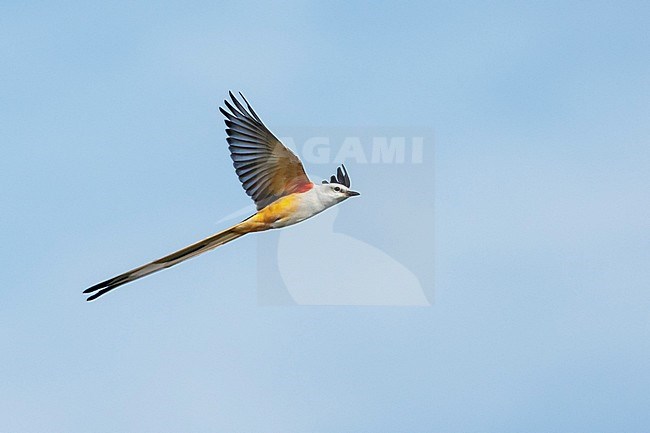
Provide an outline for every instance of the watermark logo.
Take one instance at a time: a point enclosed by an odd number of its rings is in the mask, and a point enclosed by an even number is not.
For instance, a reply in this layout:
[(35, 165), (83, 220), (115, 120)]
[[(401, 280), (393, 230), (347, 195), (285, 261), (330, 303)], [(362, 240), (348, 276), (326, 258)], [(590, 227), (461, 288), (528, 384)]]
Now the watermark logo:
[(261, 305), (377, 305), (428, 306), (433, 302), (433, 215), (434, 193), (433, 134), (431, 130), (420, 128), (285, 128), (280, 140), (300, 157), (310, 178), (316, 183), (329, 178), (341, 163), (345, 164), (351, 178), (351, 189), (361, 191), (361, 196), (347, 200), (302, 223), (283, 229), (266, 232), (258, 236), (258, 300)]
[(332, 142), (331, 137), (317, 136), (307, 138), (301, 145), (297, 145), (294, 137), (286, 137), (282, 140), (285, 145), (293, 149), (298, 149), (304, 163), (315, 164), (330, 164), (339, 161), (349, 161), (361, 164), (401, 164), (405, 163), (418, 164), (423, 163), (423, 155), (424, 137), (420, 136), (413, 137), (397, 136), (375, 136), (367, 138), (364, 144), (363, 137), (355, 136), (345, 136), (341, 142)]

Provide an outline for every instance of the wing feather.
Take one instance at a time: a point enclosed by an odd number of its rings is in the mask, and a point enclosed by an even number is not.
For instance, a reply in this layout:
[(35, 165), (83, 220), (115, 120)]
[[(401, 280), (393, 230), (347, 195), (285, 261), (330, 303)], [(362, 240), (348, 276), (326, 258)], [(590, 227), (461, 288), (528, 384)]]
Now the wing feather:
[(291, 150), (286, 147), (269, 131), (243, 95), (239, 94), (244, 101), (245, 106), (229, 91), (231, 101), (225, 100), (226, 109), (220, 107), (220, 111), (225, 117), (227, 139), (233, 165), (245, 191), (255, 202), (258, 210), (284, 196), (300, 190), (311, 183), (307, 176), (299, 159)]

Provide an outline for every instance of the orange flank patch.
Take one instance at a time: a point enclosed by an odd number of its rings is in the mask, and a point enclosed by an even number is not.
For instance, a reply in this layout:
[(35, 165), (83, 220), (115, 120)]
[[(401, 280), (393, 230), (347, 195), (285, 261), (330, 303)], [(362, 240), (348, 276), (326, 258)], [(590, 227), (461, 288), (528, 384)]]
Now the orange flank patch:
[(289, 217), (294, 214), (298, 206), (298, 199), (295, 194), (290, 194), (279, 199), (260, 210), (254, 215), (238, 225), (240, 231), (246, 232), (259, 231), (268, 230), (274, 222)]
[(303, 193), (308, 191), (312, 189), (314, 185), (312, 182), (308, 182), (300, 185), (295, 188), (292, 192), (297, 193)]

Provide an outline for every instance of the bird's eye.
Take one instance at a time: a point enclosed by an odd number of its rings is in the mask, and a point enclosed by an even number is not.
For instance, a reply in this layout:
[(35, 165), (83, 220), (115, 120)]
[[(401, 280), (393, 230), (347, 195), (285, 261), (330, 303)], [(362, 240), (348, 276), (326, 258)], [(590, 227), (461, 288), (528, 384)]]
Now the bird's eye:
[(338, 192), (341, 190), (340, 187), (335, 187), (334, 190)]

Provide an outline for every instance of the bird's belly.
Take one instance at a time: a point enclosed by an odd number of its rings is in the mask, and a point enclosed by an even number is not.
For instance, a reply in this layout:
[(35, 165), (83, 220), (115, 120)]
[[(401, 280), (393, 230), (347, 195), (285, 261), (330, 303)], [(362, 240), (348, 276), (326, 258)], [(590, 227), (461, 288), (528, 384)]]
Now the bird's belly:
[(272, 228), (279, 228), (284, 227), (298, 223), (307, 219), (313, 216), (318, 213), (307, 209), (299, 209), (294, 212), (290, 214), (284, 215), (275, 221), (271, 224)]
[(311, 217), (323, 210), (318, 204), (313, 202), (308, 194), (293, 194), (282, 198), (270, 206), (279, 205), (269, 210), (274, 214), (274, 219), (270, 228), (280, 228), (295, 224)]
[(246, 221), (247, 230), (254, 231), (258, 231), (284, 227), (298, 223), (319, 213), (324, 209), (320, 204), (301, 194), (292, 194), (283, 197), (265, 207), (252, 217)]

